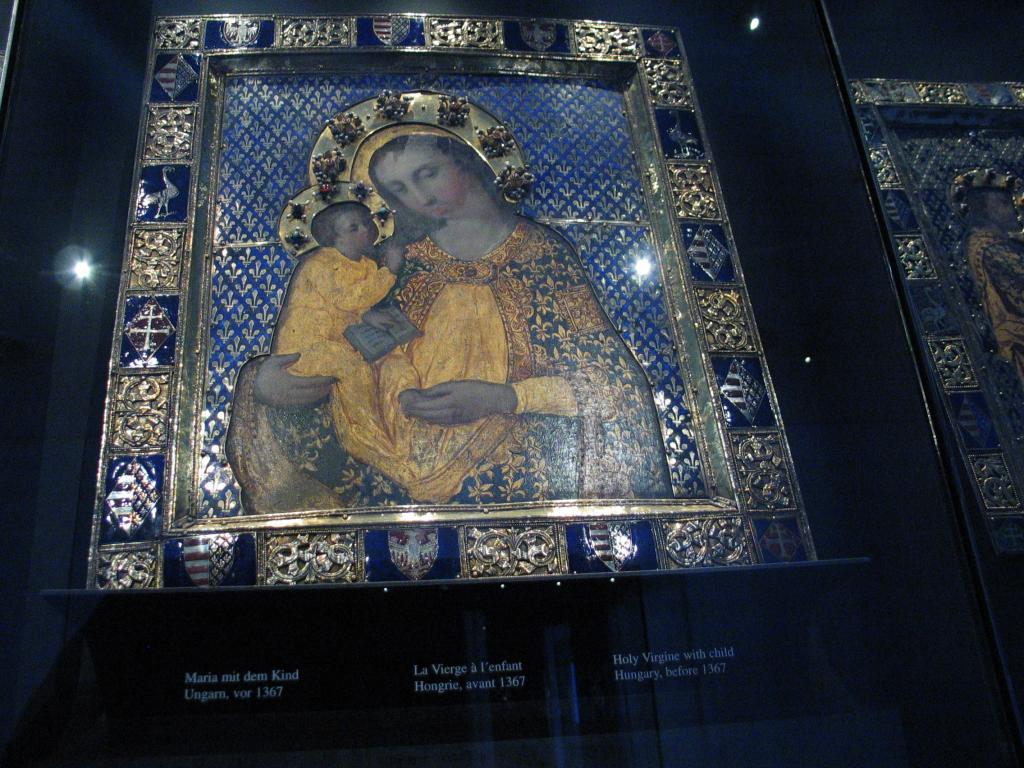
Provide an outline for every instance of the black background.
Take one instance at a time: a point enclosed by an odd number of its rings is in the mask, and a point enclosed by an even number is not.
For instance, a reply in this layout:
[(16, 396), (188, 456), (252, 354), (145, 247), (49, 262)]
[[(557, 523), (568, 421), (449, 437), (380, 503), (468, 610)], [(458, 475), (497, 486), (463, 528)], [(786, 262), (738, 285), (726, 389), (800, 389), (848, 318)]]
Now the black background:
[[(872, 674), (900, 714), (912, 765), (999, 765), (1011, 737), (958, 516), (950, 499), (888, 266), (817, 9), (811, 2), (739, 3), (526, 2), (512, 7), (496, 2), (394, 2), (387, 10), (604, 19), (678, 26), (682, 31), (734, 234), (794, 456), (819, 558), (870, 556), (872, 609), (867, 633), (887, 651)], [(381, 8), (338, 2), (79, 3), (62, 0), (26, 0), (17, 34), (6, 108), (0, 181), (0, 266), (4, 289), (0, 312), (4, 406), (0, 579), (5, 605), (0, 678), (8, 681), (4, 730), (39, 740), (39, 717), (61, 689), (65, 615), (39, 591), (83, 586), (111, 332), (122, 254), (151, 14), (231, 12), (359, 13)], [(934, 2), (828, 3), (844, 65), (849, 75), (985, 81), (1024, 78), (1019, 40), (1024, 9), (977, 2), (956, 9)], [(1020, 561), (996, 562), (979, 542), (997, 616), (1004, 608)], [(80, 288), (64, 276), (78, 248), (90, 253), (101, 274)], [(487, 594), (498, 607), (505, 598), (492, 586), (458, 586)], [(601, 593), (582, 588), (580, 599), (600, 603)], [(755, 11), (763, 21), (755, 34), (746, 25)], [(652, 607), (645, 620), (664, 621)]]

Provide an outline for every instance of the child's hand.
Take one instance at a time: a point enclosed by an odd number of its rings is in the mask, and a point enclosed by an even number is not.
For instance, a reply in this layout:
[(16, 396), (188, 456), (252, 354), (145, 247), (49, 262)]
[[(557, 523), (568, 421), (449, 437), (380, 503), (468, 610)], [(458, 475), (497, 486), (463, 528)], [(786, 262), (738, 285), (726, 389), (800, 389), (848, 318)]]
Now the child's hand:
[(393, 321), (391, 317), (388, 313), (376, 308), (371, 308), (364, 313), (361, 318), (362, 322), (378, 330), (390, 333), (393, 327)]
[(393, 273), (397, 274), (404, 261), (404, 248), (400, 245), (392, 241), (388, 241), (383, 244), (382, 264)]

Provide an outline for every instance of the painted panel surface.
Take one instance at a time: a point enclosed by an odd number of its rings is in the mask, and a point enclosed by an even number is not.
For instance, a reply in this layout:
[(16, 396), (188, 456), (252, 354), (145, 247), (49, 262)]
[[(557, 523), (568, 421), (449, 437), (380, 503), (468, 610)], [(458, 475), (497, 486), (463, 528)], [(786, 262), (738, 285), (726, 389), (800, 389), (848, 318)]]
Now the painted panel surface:
[(601, 22), (397, 16), (158, 18), (128, 244), (90, 571), (91, 584), (112, 588), (320, 583), (524, 576), (792, 561), (815, 557), (795, 476), (677, 32)]

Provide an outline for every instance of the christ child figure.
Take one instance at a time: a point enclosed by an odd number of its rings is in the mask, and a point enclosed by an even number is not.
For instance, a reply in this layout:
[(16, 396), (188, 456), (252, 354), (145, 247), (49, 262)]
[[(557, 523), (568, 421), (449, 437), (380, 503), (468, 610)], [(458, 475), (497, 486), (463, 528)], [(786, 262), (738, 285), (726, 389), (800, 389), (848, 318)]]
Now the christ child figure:
[(390, 391), (417, 385), (418, 380), (399, 349), (371, 365), (345, 334), (352, 327), (370, 325), (379, 330), (388, 331), (388, 315), (372, 308), (386, 297), (395, 283), (395, 274), (401, 262), (401, 248), (380, 246), (380, 259), (385, 265), (377, 264), (374, 244), (379, 230), (369, 209), (359, 202), (343, 202), (328, 206), (315, 215), (311, 225), (311, 232), (319, 247), (303, 257), (292, 278), (287, 299), (274, 339), (274, 354), (299, 356), (288, 367), (289, 373), (304, 377), (327, 377), (334, 379), (330, 397), (332, 419), (340, 437), (376, 435), (393, 431), (380, 423), (378, 404), (355, 399), (350, 393), (377, 390), (382, 374)]

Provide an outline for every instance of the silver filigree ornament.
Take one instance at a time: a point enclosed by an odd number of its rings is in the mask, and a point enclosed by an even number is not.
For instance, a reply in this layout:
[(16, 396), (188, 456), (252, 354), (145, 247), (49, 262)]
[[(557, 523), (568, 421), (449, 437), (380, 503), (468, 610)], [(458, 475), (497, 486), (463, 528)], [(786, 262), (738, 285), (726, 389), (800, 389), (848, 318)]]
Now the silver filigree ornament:
[(897, 255), (907, 280), (928, 279), (936, 278), (936, 273), (922, 238), (918, 236), (896, 237)]
[(477, 129), (476, 133), (477, 139), (485, 156), (492, 159), (503, 157), (514, 152), (516, 148), (516, 143), (510, 131), (503, 125), (489, 127), (486, 131)]
[(470, 110), (470, 106), (468, 101), (465, 97), (442, 95), (439, 98), (437, 119), (439, 124), (454, 127), (460, 127), (465, 125), (469, 118)]
[(495, 183), (501, 191), (505, 200), (511, 203), (517, 203), (523, 200), (529, 193), (536, 179), (535, 175), (526, 167), (518, 167), (507, 164), (496, 178)]
[(326, 126), (330, 131), (332, 136), (339, 147), (344, 147), (349, 145), (365, 133), (365, 129), (361, 119), (355, 113), (350, 112), (345, 114), (336, 116), (327, 122)]
[(751, 562), (744, 535), (742, 519), (738, 517), (716, 518), (698, 518), (666, 524), (666, 555), (675, 566), (684, 568), (728, 565)]
[(159, 374), (151, 376), (123, 376), (118, 379), (113, 406), (114, 413), (111, 428), (111, 445), (118, 450), (135, 451), (160, 447), (167, 439), (167, 415), (170, 385), (170, 374)]
[(501, 49), (502, 37), (499, 21), (491, 19), (432, 18), (429, 20), (430, 30), (430, 43), (432, 47)]
[(266, 581), (267, 585), (284, 584), (289, 585), (305, 583), (351, 582), (360, 579), (356, 550), (356, 533), (300, 533), (269, 536), (266, 546)]
[(202, 18), (165, 18), (157, 21), (155, 28), (155, 48), (160, 49), (174, 49), (193, 50), (201, 47)]
[(285, 238), (287, 244), (296, 250), (300, 249), (310, 241), (310, 239), (300, 227), (295, 227)]
[(587, 22), (576, 22), (575, 31), (578, 53), (585, 55), (620, 56), (635, 57), (640, 55), (639, 39), (634, 28), (605, 23)]
[(282, 19), (280, 23), (281, 27), (281, 46), (285, 48), (303, 48), (336, 47), (349, 45), (350, 28), (348, 19), (314, 18), (295, 17)]
[(362, 202), (368, 199), (374, 192), (374, 188), (361, 179), (350, 185), (350, 195), (355, 199)]
[(1005, 509), (1017, 507), (1020, 503), (1020, 498), (1015, 487), (1004, 456), (999, 454), (976, 456), (972, 458), (971, 463), (973, 472), (986, 509)]
[(554, 527), (532, 528), (503, 527), (499, 528), (481, 528), (471, 527), (466, 530), (470, 577), (498, 577), (518, 575), (550, 574), (560, 572)]
[(177, 286), (181, 262), (184, 233), (184, 229), (138, 229), (133, 234), (130, 254), (129, 277), (130, 288), (155, 289), (171, 289)]
[(337, 191), (338, 179), (347, 166), (347, 162), (339, 150), (334, 149), (321, 154), (313, 160), (312, 169), (318, 185), (317, 194), (322, 198), (326, 200), (334, 196)]
[(108, 553), (100, 552), (96, 576), (96, 586), (101, 589), (114, 590), (142, 589), (154, 586), (156, 582), (157, 558), (155, 551), (150, 549), (140, 550), (120, 551)]
[(374, 105), (374, 111), (381, 117), (391, 120), (399, 120), (405, 117), (408, 113), (412, 102), (412, 98), (392, 90), (384, 90), (378, 96)]
[(160, 105), (149, 107), (144, 153), (146, 158), (154, 160), (187, 160), (192, 154), (192, 138), (196, 112), (193, 106), (173, 106)]
[(728, 351), (753, 351), (753, 336), (748, 323), (741, 294), (736, 290), (715, 289), (697, 291), (697, 303), (705, 329), (705, 334), (709, 347), (713, 352)]
[(713, 180), (709, 168), (705, 165), (671, 165), (669, 168), (670, 180), (675, 197), (677, 215), (684, 218), (715, 219), (721, 218)]
[(644, 59), (643, 64), (651, 94), (656, 104), (667, 106), (673, 106), (693, 109), (693, 96), (688, 74), (681, 60), (675, 59)]
[(739, 491), (741, 500), (748, 510), (771, 511), (784, 508), (791, 508), (794, 504), (793, 488), (784, 454), (780, 434), (740, 434), (731, 436), (740, 484)]

